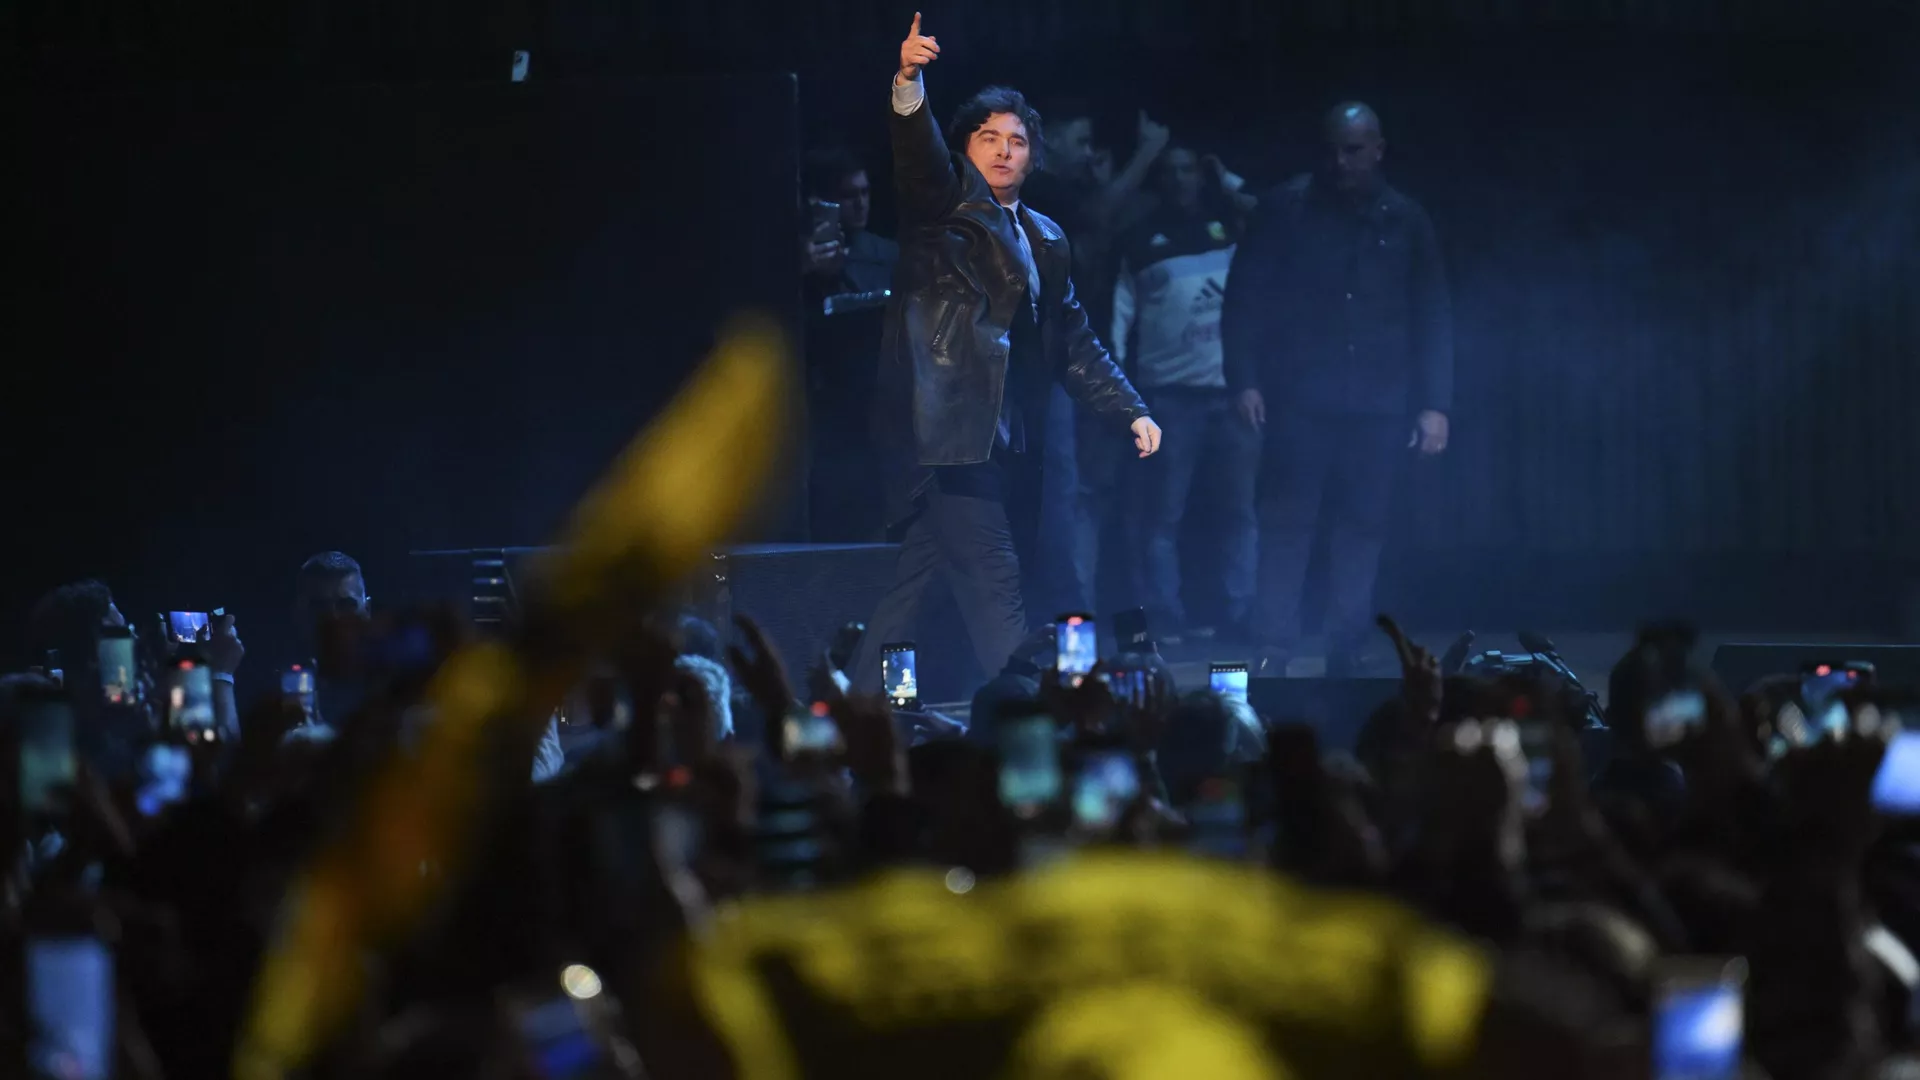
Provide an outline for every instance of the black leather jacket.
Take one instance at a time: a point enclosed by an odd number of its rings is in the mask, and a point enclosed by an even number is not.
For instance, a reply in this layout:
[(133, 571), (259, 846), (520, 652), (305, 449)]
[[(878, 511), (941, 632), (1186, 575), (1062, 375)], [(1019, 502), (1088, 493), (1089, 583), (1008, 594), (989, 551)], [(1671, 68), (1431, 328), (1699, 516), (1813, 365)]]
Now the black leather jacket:
[[(914, 113), (903, 117), (889, 111), (900, 222), (900, 256), (884, 327), (875, 429), (888, 460), (890, 521), (900, 521), (927, 467), (981, 463), (989, 459), (1008, 386), (1009, 336), (1016, 305), (1025, 301), (1026, 275), (1012, 227), (983, 175), (962, 155), (950, 153), (925, 99)], [(1113, 419), (1117, 435), (1148, 410), (1092, 330), (1070, 282), (1071, 253), (1065, 234), (1053, 221), (1022, 206), (1042, 283), (1042, 363), (1033, 366), (1057, 379), (1088, 412)], [(1045, 416), (1045, 383), (1011, 389), (1029, 416)]]

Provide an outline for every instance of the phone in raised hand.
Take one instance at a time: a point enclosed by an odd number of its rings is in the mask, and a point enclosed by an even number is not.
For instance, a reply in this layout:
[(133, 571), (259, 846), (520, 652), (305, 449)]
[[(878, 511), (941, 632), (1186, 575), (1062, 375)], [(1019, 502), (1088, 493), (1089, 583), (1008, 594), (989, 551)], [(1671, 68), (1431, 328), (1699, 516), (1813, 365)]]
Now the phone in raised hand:
[(169, 728), (174, 734), (188, 742), (210, 742), (217, 738), (212, 695), (212, 669), (204, 662), (184, 657), (176, 661), (168, 675), (167, 692), (167, 716)]
[(132, 629), (124, 626), (102, 626), (97, 641), (97, 654), (100, 685), (104, 702), (110, 705), (126, 705), (135, 703), (138, 695), (138, 669), (135, 654), (135, 643)]
[(1665, 695), (1648, 708), (1643, 725), (1647, 742), (1654, 748), (1668, 747), (1676, 744), (1704, 723), (1706, 703), (1704, 695), (1699, 689), (1683, 689)]
[(1059, 801), (1062, 789), (1058, 728), (1051, 717), (1043, 713), (1002, 716), (997, 722), (997, 735), (1000, 752), (999, 794), (1003, 805), (1016, 816), (1025, 819), (1037, 817), (1045, 808)]
[(789, 760), (802, 755), (819, 755), (836, 753), (844, 748), (839, 727), (829, 714), (828, 706), (824, 703), (816, 703), (806, 711), (797, 711), (786, 718), (782, 726), (782, 755)]
[(1188, 846), (1195, 854), (1234, 861), (1247, 859), (1250, 848), (1249, 820), (1241, 785), (1228, 777), (1212, 777), (1201, 783), (1192, 802), (1184, 809), (1190, 828)]
[(1099, 655), (1097, 624), (1093, 616), (1081, 613), (1067, 613), (1056, 619), (1056, 670), (1068, 686), (1079, 687), (1098, 663)]
[(107, 1080), (113, 1074), (116, 1040), (115, 966), (113, 953), (99, 937), (90, 933), (28, 934), (23, 943), (26, 1011), (32, 1033), (27, 1044), (27, 1069), (29, 1077), (68, 1080)]
[(810, 239), (814, 244), (821, 244), (844, 241), (841, 204), (833, 201), (815, 199), (809, 201), (811, 229)]
[(1235, 663), (1213, 663), (1209, 665), (1209, 686), (1212, 691), (1226, 697), (1234, 698), (1243, 701), (1247, 700), (1249, 689), (1249, 666), (1243, 662)]
[(63, 688), (22, 687), (15, 695), (13, 744), (18, 804), (21, 815), (29, 819), (58, 818), (68, 809), (71, 791), (77, 779), (78, 757), (75, 746), (75, 712)]
[(176, 644), (189, 644), (210, 640), (210, 612), (170, 611), (164, 615), (169, 640)]
[(915, 644), (911, 642), (884, 643), (882, 650), (883, 688), (892, 705), (897, 709), (918, 710), (920, 703), (917, 670), (917, 656)]
[(1886, 749), (1870, 790), (1872, 805), (1882, 813), (1895, 816), (1920, 816), (1920, 731), (1901, 731), (1893, 736)]
[(1865, 662), (1821, 661), (1804, 665), (1800, 673), (1800, 699), (1808, 715), (1818, 717), (1825, 713), (1829, 705), (1841, 694), (1854, 688), (1872, 685), (1875, 673), (1874, 665)]
[(1127, 809), (1140, 795), (1142, 788), (1137, 764), (1131, 752), (1115, 749), (1088, 751), (1082, 759), (1075, 783), (1073, 803), (1075, 823), (1083, 831), (1096, 834), (1108, 832), (1117, 826)]
[(1656, 1000), (1653, 1029), (1653, 1080), (1736, 1080), (1741, 1076), (1744, 1035), (1744, 991), (1748, 966), (1741, 958), (1678, 958), (1660, 962), (1655, 973)]

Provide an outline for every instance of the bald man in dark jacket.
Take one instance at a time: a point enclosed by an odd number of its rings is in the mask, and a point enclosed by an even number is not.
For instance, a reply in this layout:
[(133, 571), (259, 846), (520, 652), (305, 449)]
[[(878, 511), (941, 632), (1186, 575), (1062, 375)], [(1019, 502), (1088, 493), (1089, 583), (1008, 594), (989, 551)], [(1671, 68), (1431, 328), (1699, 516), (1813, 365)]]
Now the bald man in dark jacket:
[(1328, 152), (1325, 167), (1265, 195), (1231, 265), (1221, 321), (1226, 378), (1244, 416), (1265, 429), (1260, 501), (1260, 573), (1252, 621), (1265, 674), (1282, 674), (1301, 637), (1300, 608), (1308, 560), (1325, 500), (1329, 531), (1328, 674), (1352, 674), (1362, 643), (1372, 638), (1373, 594), (1399, 462), (1411, 448), (1435, 456), (1447, 447), (1453, 376), (1452, 316), (1446, 276), (1431, 221), (1419, 204), (1386, 184), (1378, 171), (1385, 145), (1377, 117), (1363, 104), (1336, 107), (1327, 117)]

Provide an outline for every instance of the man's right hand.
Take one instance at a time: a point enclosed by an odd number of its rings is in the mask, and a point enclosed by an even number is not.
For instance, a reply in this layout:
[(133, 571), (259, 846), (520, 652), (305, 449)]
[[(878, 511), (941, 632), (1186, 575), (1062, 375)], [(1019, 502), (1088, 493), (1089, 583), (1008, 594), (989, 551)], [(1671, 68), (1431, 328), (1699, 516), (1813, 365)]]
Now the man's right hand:
[(805, 244), (802, 261), (804, 272), (824, 279), (837, 280), (844, 268), (846, 254), (844, 246), (837, 240), (818, 242), (808, 240)]
[(1240, 393), (1237, 404), (1239, 415), (1255, 428), (1262, 428), (1266, 422), (1266, 410), (1263, 396), (1260, 390), (1249, 388)]
[(921, 34), (921, 14), (916, 12), (908, 35), (902, 44), (900, 55), (901, 66), (896, 81), (896, 85), (904, 85), (919, 77), (922, 67), (936, 59), (939, 53), (939, 47), (935, 38)]

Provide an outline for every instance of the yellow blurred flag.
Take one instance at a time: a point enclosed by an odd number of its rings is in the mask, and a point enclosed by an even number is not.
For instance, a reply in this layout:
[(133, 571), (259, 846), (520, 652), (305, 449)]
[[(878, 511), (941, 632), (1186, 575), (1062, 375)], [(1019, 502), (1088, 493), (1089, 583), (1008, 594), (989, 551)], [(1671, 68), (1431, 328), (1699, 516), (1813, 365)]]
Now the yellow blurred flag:
[[(430, 683), (425, 702), (434, 715), (417, 751), (388, 761), (371, 781), (345, 832), (314, 858), (283, 901), (280, 930), (262, 966), (233, 1067), (241, 1080), (276, 1080), (308, 1060), (360, 1008), (373, 955), (411, 932), (444, 877), (422, 873), (426, 864), (457, 871), (472, 843), (466, 827), (485, 798), (489, 733), (503, 725), (544, 721), (583, 659), (520, 644), (476, 643), (450, 658)], [(788, 409), (795, 393), (790, 352), (777, 324), (748, 316), (730, 326), (715, 350), (666, 410), (627, 449), (578, 506), (554, 553), (533, 577), (528, 601), (559, 624), (583, 630), (582, 645), (625, 613), (650, 605), (663, 587), (682, 577), (751, 514), (786, 450)]]

